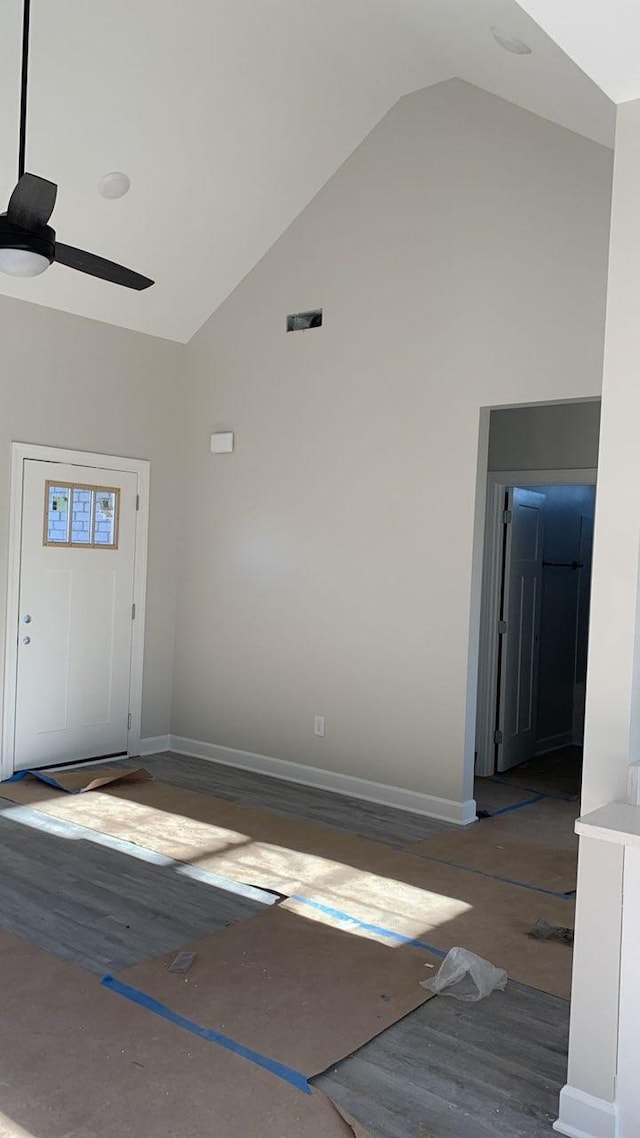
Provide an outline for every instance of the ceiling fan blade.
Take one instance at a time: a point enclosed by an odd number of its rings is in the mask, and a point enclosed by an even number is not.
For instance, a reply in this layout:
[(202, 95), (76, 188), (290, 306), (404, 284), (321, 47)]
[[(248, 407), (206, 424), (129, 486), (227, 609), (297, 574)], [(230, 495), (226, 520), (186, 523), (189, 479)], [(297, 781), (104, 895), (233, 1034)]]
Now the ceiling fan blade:
[(20, 178), (11, 196), (7, 211), (7, 219), (14, 225), (25, 230), (32, 230), (47, 224), (55, 206), (57, 191), (57, 185), (38, 176), (26, 172)]
[(91, 253), (60, 243), (56, 241), (54, 260), (59, 263), (79, 271), (124, 287), (140, 291), (153, 285), (155, 281), (115, 263)]

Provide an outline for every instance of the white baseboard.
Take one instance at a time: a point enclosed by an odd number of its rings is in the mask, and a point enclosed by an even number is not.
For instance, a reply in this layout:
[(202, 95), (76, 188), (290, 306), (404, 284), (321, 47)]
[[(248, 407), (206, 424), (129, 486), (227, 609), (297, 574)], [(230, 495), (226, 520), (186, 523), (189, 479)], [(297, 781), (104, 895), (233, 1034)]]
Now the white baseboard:
[(577, 1088), (566, 1085), (562, 1090), (560, 1096), (560, 1116), (553, 1126), (554, 1131), (570, 1138), (618, 1138), (618, 1112), (616, 1104), (590, 1095)]
[(137, 753), (141, 756), (157, 754), (170, 750), (170, 735), (142, 738), (139, 744), (139, 748)]
[(169, 749), (173, 752), (222, 764), (333, 792), (346, 796), (397, 808), (459, 825), (467, 825), (476, 819), (476, 807), (474, 799), (459, 802), (322, 769), (271, 757), (172, 735), (169, 739)]

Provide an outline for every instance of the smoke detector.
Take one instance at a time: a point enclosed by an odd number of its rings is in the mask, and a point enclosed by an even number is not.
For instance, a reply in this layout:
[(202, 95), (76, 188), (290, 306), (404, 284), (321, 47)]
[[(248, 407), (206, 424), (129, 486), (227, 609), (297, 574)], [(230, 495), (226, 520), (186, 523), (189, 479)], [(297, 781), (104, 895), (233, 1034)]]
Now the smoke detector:
[(518, 55), (527, 55), (532, 53), (531, 47), (524, 41), (505, 30), (497, 26), (493, 26), (489, 29), (496, 43), (507, 52)]

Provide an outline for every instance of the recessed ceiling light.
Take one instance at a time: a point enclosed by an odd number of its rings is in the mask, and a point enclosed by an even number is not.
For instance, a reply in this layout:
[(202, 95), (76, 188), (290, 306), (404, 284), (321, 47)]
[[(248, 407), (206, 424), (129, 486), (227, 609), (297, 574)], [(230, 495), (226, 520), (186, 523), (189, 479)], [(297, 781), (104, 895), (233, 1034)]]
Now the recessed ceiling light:
[(101, 195), (107, 199), (115, 199), (120, 198), (126, 194), (130, 188), (130, 179), (125, 173), (119, 172), (112, 172), (103, 176), (98, 183), (98, 188)]
[(499, 46), (510, 53), (520, 55), (532, 54), (532, 49), (527, 43), (503, 29), (493, 25), (490, 30), (494, 39)]

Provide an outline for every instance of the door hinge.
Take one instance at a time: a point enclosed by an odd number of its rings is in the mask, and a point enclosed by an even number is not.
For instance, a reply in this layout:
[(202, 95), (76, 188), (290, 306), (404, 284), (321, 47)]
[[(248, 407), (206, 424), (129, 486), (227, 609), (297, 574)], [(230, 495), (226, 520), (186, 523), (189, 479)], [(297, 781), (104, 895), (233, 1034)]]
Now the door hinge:
[(496, 730), (494, 734), (494, 744), (498, 745), (502, 744), (503, 740), (503, 732), (500, 730)]
[(510, 525), (512, 522), (512, 511), (506, 508), (503, 512), (503, 525)]
[(127, 726), (128, 730), (131, 730), (132, 724), (132, 715), (130, 712), (128, 715), (128, 722)]
[(498, 623), (498, 635), (502, 635), (506, 634), (507, 630), (507, 621), (501, 619)]
[(136, 493), (136, 511), (139, 511), (140, 507), (140, 495)]
[(134, 620), (136, 619), (136, 605), (137, 604), (133, 603), (131, 609), (131, 619)]

